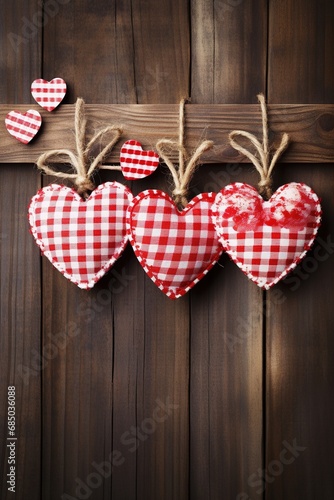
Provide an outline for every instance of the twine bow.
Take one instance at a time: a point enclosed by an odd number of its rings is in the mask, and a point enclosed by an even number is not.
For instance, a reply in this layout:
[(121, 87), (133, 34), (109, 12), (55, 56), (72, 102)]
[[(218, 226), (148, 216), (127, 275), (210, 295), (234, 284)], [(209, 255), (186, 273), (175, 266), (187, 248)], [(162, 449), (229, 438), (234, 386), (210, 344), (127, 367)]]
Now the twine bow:
[[(229, 134), (230, 143), (234, 148), (242, 153), (249, 158), (260, 175), (260, 182), (258, 183), (259, 193), (268, 199), (272, 196), (272, 192), (271, 188), (272, 184), (272, 179), (271, 175), (278, 159), (288, 146), (289, 141), (289, 137), (287, 133), (282, 134), (281, 142), (270, 161), (270, 152), (268, 144), (268, 123), (266, 103), (263, 94), (259, 94), (257, 97), (261, 106), (262, 117), (263, 139), (262, 145), (254, 135), (245, 131), (235, 130)], [(257, 155), (252, 153), (247, 149), (239, 144), (233, 139), (237, 136), (243, 136), (249, 139), (256, 149)]]
[[(77, 188), (77, 192), (87, 199), (89, 192), (93, 190), (95, 186), (91, 179), (94, 172), (98, 169), (120, 170), (119, 166), (102, 166), (102, 163), (118, 141), (123, 133), (122, 129), (114, 125), (108, 126), (94, 135), (90, 141), (86, 145), (86, 126), (87, 122), (85, 116), (83, 99), (78, 98), (76, 102), (75, 113), (75, 128), (76, 154), (71, 151), (66, 149), (52, 150), (42, 154), (38, 159), (36, 163), (38, 168), (46, 174), (65, 179), (72, 179)], [(91, 158), (90, 153), (92, 147), (101, 137), (110, 132), (114, 132), (113, 138), (101, 151), (95, 158)], [(55, 163), (69, 162), (75, 173), (66, 173), (56, 170), (48, 165), (50, 162)]]
[[(192, 176), (202, 154), (213, 146), (213, 141), (205, 140), (199, 145), (193, 154), (189, 157), (184, 146), (184, 133), (185, 115), (184, 111), (186, 100), (182, 99), (180, 103), (179, 112), (179, 141), (177, 142), (165, 139), (160, 140), (156, 145), (157, 152), (164, 162), (170, 171), (174, 182), (174, 189), (172, 193), (175, 204), (184, 208), (188, 204), (187, 196), (189, 184)], [(179, 153), (179, 158), (178, 167), (175, 166), (169, 156), (169, 152), (176, 149)]]

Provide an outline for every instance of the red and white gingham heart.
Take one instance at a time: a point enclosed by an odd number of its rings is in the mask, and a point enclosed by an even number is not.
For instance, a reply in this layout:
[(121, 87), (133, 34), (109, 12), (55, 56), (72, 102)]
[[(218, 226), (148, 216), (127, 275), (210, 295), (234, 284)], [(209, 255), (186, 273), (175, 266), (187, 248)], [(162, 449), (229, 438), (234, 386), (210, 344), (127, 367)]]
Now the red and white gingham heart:
[(50, 112), (54, 110), (60, 103), (65, 97), (67, 88), (66, 83), (62, 78), (57, 77), (49, 81), (42, 79), (37, 79), (32, 82), (31, 87), (31, 92), (33, 97), (39, 105), (45, 109)]
[(132, 199), (132, 195), (128, 188), (116, 182), (106, 182), (95, 189), (86, 201), (82, 199), (78, 193), (69, 187), (53, 184), (42, 189), (32, 198), (29, 208), (29, 220), (31, 227), (31, 231), (42, 252), (59, 271), (68, 279), (84, 290), (92, 288), (99, 279), (107, 272), (123, 251), (128, 241), (126, 233), (126, 211), (129, 204)]
[(153, 151), (144, 151), (140, 143), (134, 140), (129, 140), (123, 144), (120, 153), (120, 164), (124, 177), (128, 180), (135, 180), (147, 177), (155, 171), (159, 164), (159, 155)]
[(314, 240), (321, 221), (321, 209), (320, 202), (316, 194), (307, 185), (300, 183), (291, 183), (281, 186), (268, 201), (264, 201), (254, 187), (241, 183), (236, 183), (227, 186), (218, 193), (212, 208), (212, 217), (220, 242), (231, 258), (251, 280), (264, 289), (269, 289), (290, 272), (299, 263), (311, 246)]
[(139, 261), (148, 275), (153, 281), (169, 298), (174, 299), (182, 296), (192, 288), (215, 264), (222, 252), (215, 230), (210, 217), (210, 209), (215, 197), (215, 193), (204, 193), (197, 196), (180, 212), (168, 194), (157, 190), (146, 190), (135, 197), (129, 207), (127, 214), (127, 229), (132, 246)]
[(38, 132), (42, 122), (41, 114), (37, 111), (30, 109), (25, 113), (21, 113), (17, 111), (10, 111), (7, 115), (5, 119), (5, 124), (8, 132), (18, 140), (24, 144), (28, 144)]

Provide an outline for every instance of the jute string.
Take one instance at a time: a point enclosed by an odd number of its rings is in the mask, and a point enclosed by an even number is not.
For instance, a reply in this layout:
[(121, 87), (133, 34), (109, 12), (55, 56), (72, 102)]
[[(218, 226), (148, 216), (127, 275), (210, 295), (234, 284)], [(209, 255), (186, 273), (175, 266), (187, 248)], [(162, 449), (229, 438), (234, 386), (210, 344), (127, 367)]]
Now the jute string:
[[(189, 157), (185, 148), (184, 143), (185, 111), (185, 106), (186, 100), (182, 98), (179, 108), (179, 137), (177, 142), (171, 140), (163, 139), (156, 144), (156, 148), (159, 155), (161, 157), (171, 173), (174, 183), (174, 188), (172, 192), (173, 198), (177, 206), (185, 207), (188, 203), (187, 196), (190, 181), (202, 154), (213, 146), (213, 141), (205, 140), (197, 147), (193, 154)], [(170, 158), (170, 152), (176, 149), (179, 153), (179, 161), (178, 166), (175, 166)]]
[[(95, 134), (90, 141), (86, 145), (86, 127), (87, 123), (84, 110), (84, 99), (78, 98), (76, 102), (75, 113), (75, 129), (76, 155), (71, 150), (63, 149), (55, 149), (42, 154), (38, 159), (36, 163), (38, 168), (46, 174), (65, 179), (72, 179), (77, 188), (77, 192), (87, 199), (89, 192), (93, 190), (95, 186), (91, 179), (94, 172), (99, 169), (121, 170), (120, 166), (110, 166), (102, 165), (102, 163), (118, 141), (123, 133), (122, 129), (114, 125), (106, 127)], [(113, 133), (113, 138), (101, 151), (94, 159), (90, 157), (91, 148), (106, 134), (111, 132)], [(74, 173), (61, 172), (50, 167), (50, 163), (66, 163), (70, 163)]]
[[(288, 145), (289, 141), (289, 137), (287, 133), (283, 134), (279, 146), (274, 153), (271, 160), (268, 139), (268, 121), (266, 103), (262, 93), (257, 96), (261, 107), (262, 117), (263, 140), (262, 145), (254, 135), (245, 131), (236, 130), (232, 131), (229, 135), (230, 144), (237, 150), (249, 158), (260, 175), (260, 182), (258, 183), (259, 193), (269, 200), (272, 194), (272, 173), (277, 161)], [(257, 153), (253, 154), (247, 149), (236, 142), (234, 138), (238, 136), (242, 136), (248, 138), (255, 148)]]

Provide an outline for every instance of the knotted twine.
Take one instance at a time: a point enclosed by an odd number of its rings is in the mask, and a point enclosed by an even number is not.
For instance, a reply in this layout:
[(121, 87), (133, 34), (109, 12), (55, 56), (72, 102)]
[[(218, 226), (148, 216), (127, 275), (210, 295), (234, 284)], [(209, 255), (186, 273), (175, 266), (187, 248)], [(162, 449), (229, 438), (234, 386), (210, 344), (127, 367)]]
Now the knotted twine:
[[(108, 126), (96, 133), (86, 145), (86, 129), (87, 121), (85, 116), (83, 99), (78, 98), (76, 102), (75, 111), (75, 130), (76, 154), (67, 149), (51, 150), (41, 155), (36, 162), (37, 168), (49, 175), (64, 179), (72, 179), (77, 188), (77, 192), (85, 198), (88, 198), (89, 194), (95, 187), (91, 179), (94, 172), (99, 169), (122, 170), (120, 166), (108, 166), (102, 165), (102, 163), (118, 141), (123, 133), (122, 129), (114, 125)], [(90, 155), (90, 151), (93, 146), (101, 137), (110, 132), (114, 132), (113, 138), (101, 151), (94, 159)], [(56, 170), (48, 165), (51, 163), (65, 163), (69, 162), (75, 173), (66, 173)]]
[[(178, 142), (170, 140), (164, 139), (159, 140), (156, 146), (157, 151), (160, 157), (161, 157), (171, 173), (174, 183), (174, 187), (172, 194), (175, 204), (179, 207), (184, 207), (188, 204), (187, 195), (190, 181), (202, 154), (213, 146), (213, 141), (206, 140), (201, 143), (190, 157), (187, 152), (184, 145), (185, 107), (186, 100), (182, 98), (179, 108), (179, 138)], [(169, 151), (176, 150), (179, 152), (179, 161), (177, 166), (175, 166), (169, 156)]]
[[(260, 182), (258, 183), (259, 193), (264, 197), (268, 199), (272, 196), (272, 179), (271, 175), (278, 159), (288, 146), (289, 141), (289, 137), (287, 133), (282, 134), (281, 142), (270, 160), (270, 152), (268, 142), (268, 125), (267, 110), (264, 95), (260, 93), (257, 97), (261, 106), (262, 120), (263, 138), (262, 145), (254, 135), (245, 131), (235, 130), (230, 133), (229, 136), (230, 143), (234, 148), (242, 153), (249, 158), (260, 175)], [(252, 153), (247, 149), (239, 144), (233, 138), (237, 136), (242, 136), (248, 138), (255, 148), (257, 152), (257, 155)]]

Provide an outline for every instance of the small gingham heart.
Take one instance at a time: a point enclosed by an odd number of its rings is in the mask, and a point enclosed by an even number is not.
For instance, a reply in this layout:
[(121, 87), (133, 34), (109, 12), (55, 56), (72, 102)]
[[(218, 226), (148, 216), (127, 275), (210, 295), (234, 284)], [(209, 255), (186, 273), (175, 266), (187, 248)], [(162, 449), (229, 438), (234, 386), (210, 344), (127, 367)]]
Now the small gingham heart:
[(128, 241), (126, 233), (126, 210), (133, 196), (128, 188), (116, 182), (107, 182), (97, 187), (91, 194), (87, 200), (83, 200), (78, 193), (69, 187), (53, 184), (42, 189), (32, 198), (29, 208), (29, 221), (33, 235), (42, 252), (59, 271), (68, 279), (82, 289), (92, 288), (95, 284), (110, 268), (122, 253)]
[(49, 81), (40, 78), (33, 81), (31, 85), (31, 92), (33, 97), (40, 106), (50, 112), (54, 110), (61, 102), (65, 97), (67, 88), (66, 83), (62, 78), (57, 77)]
[(124, 177), (128, 180), (135, 180), (147, 177), (155, 171), (159, 164), (159, 155), (153, 151), (144, 151), (140, 143), (134, 140), (129, 140), (123, 144), (120, 153), (120, 164)]
[(132, 200), (127, 213), (127, 229), (130, 242), (139, 261), (148, 275), (159, 288), (163, 292), (171, 299), (175, 299), (184, 295), (210, 270), (223, 252), (210, 217), (210, 209), (215, 197), (215, 193), (204, 193), (197, 196), (181, 211), (179, 211), (170, 196), (159, 190), (146, 190)]
[(212, 208), (212, 218), (220, 242), (231, 258), (251, 280), (264, 289), (269, 289), (288, 274), (300, 262), (312, 245), (321, 222), (321, 208), (319, 199), (309, 186), (302, 183), (291, 183), (281, 186), (272, 196), (269, 201), (264, 201), (254, 187), (241, 183), (234, 183), (223, 188), (217, 195)]
[(24, 144), (28, 144), (35, 136), (39, 130), (41, 126), (42, 120), (40, 113), (37, 111), (30, 109), (25, 113), (21, 113), (17, 111), (13, 110), (8, 113), (5, 119), (5, 124), (8, 131), (11, 135)]

